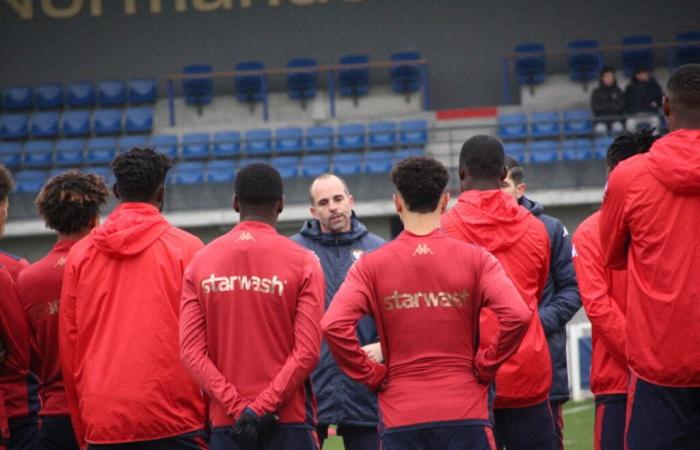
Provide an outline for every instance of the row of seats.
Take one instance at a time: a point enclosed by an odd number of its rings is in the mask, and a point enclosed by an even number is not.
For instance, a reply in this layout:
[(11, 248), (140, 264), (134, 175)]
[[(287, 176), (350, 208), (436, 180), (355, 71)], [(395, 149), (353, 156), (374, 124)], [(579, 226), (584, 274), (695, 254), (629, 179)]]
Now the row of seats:
[(155, 102), (157, 97), (157, 83), (155, 79), (149, 78), (143, 78), (126, 81), (119, 80), (99, 81), (96, 85), (90, 81), (83, 81), (71, 83), (64, 87), (61, 83), (49, 83), (37, 86), (25, 85), (9, 86), (2, 90), (2, 108), (7, 111), (18, 111), (35, 109), (44, 110), (60, 109), (64, 107), (75, 108), (90, 108), (96, 105), (104, 107), (151, 104)]
[(566, 136), (589, 135), (593, 130), (593, 118), (590, 110), (570, 110), (565, 112), (553, 111), (536, 112), (528, 114), (523, 113), (513, 114), (503, 114), (498, 116), (498, 134), (503, 140), (514, 139), (523, 139), (529, 137), (541, 138), (558, 136), (562, 134)]
[(79, 137), (92, 135), (118, 135), (124, 133), (150, 133), (153, 128), (153, 109), (149, 107), (132, 107), (124, 110), (120, 109), (100, 109), (93, 112), (86, 110), (68, 110), (61, 113), (57, 111), (41, 111), (31, 114), (21, 113), (5, 114), (0, 117), (0, 140), (19, 140), (29, 138), (53, 139), (60, 136), (71, 137)]
[(612, 144), (614, 138), (606, 136), (593, 139), (584, 139), (580, 138), (566, 139), (562, 141), (550, 140), (533, 141), (528, 144), (517, 142), (508, 142), (504, 144), (504, 149), (507, 154), (521, 163), (549, 163), (559, 161), (581, 161), (595, 159), (605, 159), (608, 147)]

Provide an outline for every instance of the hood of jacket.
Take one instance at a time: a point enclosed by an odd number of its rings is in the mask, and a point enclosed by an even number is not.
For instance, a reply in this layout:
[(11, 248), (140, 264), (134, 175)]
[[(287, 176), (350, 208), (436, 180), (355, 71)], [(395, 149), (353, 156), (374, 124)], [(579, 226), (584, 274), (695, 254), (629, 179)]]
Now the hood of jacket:
[(108, 217), (106, 221), (91, 232), (90, 238), (98, 249), (112, 257), (121, 258), (130, 257), (141, 253), (148, 248), (165, 232), (172, 226), (167, 221), (153, 205), (142, 203), (121, 203)]
[(675, 131), (656, 141), (648, 153), (648, 167), (653, 176), (670, 191), (680, 195), (700, 195), (700, 130), (684, 130)]
[(300, 231), (301, 235), (312, 240), (317, 241), (326, 246), (341, 245), (348, 245), (357, 240), (365, 236), (368, 232), (366, 228), (357, 218), (354, 212), (352, 212), (351, 219), (351, 227), (350, 231), (341, 233), (322, 233), (319, 221), (315, 219), (310, 219), (304, 222)]
[(538, 217), (544, 213), (544, 207), (542, 204), (532, 200), (524, 196), (518, 199), (518, 204), (524, 207), (534, 215)]

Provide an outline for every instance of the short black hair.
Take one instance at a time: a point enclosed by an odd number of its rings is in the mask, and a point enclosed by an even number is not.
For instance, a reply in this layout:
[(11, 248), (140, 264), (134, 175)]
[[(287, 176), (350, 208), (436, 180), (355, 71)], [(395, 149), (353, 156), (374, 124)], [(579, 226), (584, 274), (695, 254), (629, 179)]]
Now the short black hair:
[(599, 76), (602, 77), (602, 75), (606, 74), (607, 73), (611, 73), (615, 74), (615, 71), (613, 67), (609, 66), (604, 66), (600, 71)]
[(168, 171), (171, 167), (170, 159), (150, 148), (135, 147), (128, 151), (119, 155), (111, 162), (110, 166), (116, 178), (116, 184), (120, 197), (127, 201), (148, 201), (152, 199), (158, 189), (164, 182)]
[(263, 163), (253, 163), (247, 165), (240, 169), (236, 176), (234, 188), (236, 197), (243, 204), (254, 206), (263, 206), (272, 205), (283, 197), (283, 186), (282, 179), (279, 173), (273, 166)]
[(109, 190), (102, 177), (96, 174), (82, 173), (76, 170), (72, 170), (53, 177), (45, 184), (36, 198), (35, 203), (40, 214), (49, 228), (63, 234), (71, 234), (86, 230), (92, 221), (99, 213), (99, 209), (106, 201), (109, 196)]
[(524, 177), (524, 170), (520, 164), (513, 158), (507, 155), (505, 157), (505, 166), (512, 181), (517, 185), (523, 183)]
[(459, 161), (460, 169), (466, 169), (471, 177), (477, 179), (492, 179), (496, 178), (500, 179), (504, 166), (504, 159), (505, 155), (502, 143), (497, 139), (491, 136), (485, 135), (478, 135), (471, 138), (464, 143), (461, 150)]
[(606, 164), (611, 172), (620, 162), (637, 154), (648, 152), (652, 145), (660, 136), (654, 134), (654, 129), (644, 129), (634, 133), (626, 132), (616, 137), (612, 144), (608, 148), (606, 156)]
[(391, 179), (397, 190), (406, 203), (409, 211), (419, 213), (429, 213), (436, 209), (449, 180), (449, 174), (444, 165), (435, 159), (427, 157), (411, 157), (401, 161), (394, 166), (391, 172)]
[(687, 64), (676, 69), (672, 74), (667, 83), (667, 89), (672, 101), (675, 105), (679, 105), (684, 109), (689, 111), (694, 110), (700, 110), (700, 64)]
[(9, 193), (12, 191), (14, 184), (13, 178), (10, 172), (4, 165), (0, 164), (0, 202), (4, 202), (9, 197)]

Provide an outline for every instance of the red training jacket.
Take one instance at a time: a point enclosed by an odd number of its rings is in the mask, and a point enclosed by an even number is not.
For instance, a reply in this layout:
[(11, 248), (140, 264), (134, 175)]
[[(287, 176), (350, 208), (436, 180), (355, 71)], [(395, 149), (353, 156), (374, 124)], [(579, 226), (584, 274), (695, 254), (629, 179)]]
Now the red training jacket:
[(600, 232), (604, 261), (609, 268), (628, 268), (627, 323), (628, 363), (633, 373), (648, 382), (669, 387), (700, 387), (700, 351), (688, 347), (700, 333), (700, 280), (697, 271), (700, 266), (700, 234), (697, 229), (700, 222), (700, 130), (677, 130), (656, 141), (648, 153), (637, 155), (620, 163), (610, 175), (601, 211)]
[(66, 264), (60, 306), (59, 340), (67, 399), (75, 432), (79, 442), (102, 444), (133, 442), (165, 438), (200, 430), (205, 426), (204, 401), (198, 388), (185, 371), (178, 358), (178, 333), (179, 301), (184, 270), (194, 253), (202, 247), (200, 239), (170, 225), (154, 206), (143, 203), (122, 203), (111, 213), (105, 223), (92, 230), (91, 234), (72, 247)]
[[(428, 235), (418, 236), (405, 231), (393, 241), (363, 256), (350, 271), (333, 300), (322, 322), (328, 344), (342, 370), (350, 377), (375, 390), (380, 389), (378, 396), (383, 424), (387, 428), (450, 421), (488, 421), (487, 386), (503, 362), (515, 353), (527, 329), (532, 316), (530, 311), (496, 259), (479, 247), (465, 244), (437, 229)], [(371, 314), (377, 324), (385, 365), (374, 362), (361, 350), (355, 331), (357, 322), (366, 314)], [(478, 351), (479, 319), (482, 306), (491, 308), (499, 319), (493, 333), (498, 337), (487, 347)]]
[(315, 403), (308, 377), (318, 362), (321, 342), (320, 321), (323, 310), (325, 284), (321, 267), (314, 254), (277, 233), (272, 226), (260, 222), (244, 221), (200, 251), (187, 269), (182, 292), (180, 332), (182, 361), (197, 382), (211, 398), (210, 419), (214, 427), (233, 424), (245, 407), (249, 407), (259, 415), (269, 411), (277, 414), (281, 423), (306, 423), (315, 427)]
[(625, 318), (627, 282), (627, 275), (625, 270), (611, 270), (604, 267), (601, 251), (599, 226), (600, 212), (596, 212), (581, 223), (574, 234), (573, 239), (574, 251), (573, 260), (584, 308), (592, 326), (592, 345), (591, 390), (595, 395), (618, 394), (626, 394), (629, 377), (626, 358)]
[[(527, 333), (517, 353), (500, 368), (496, 377), (496, 396), (493, 408), (516, 408), (534, 405), (544, 401), (548, 398), (552, 377), (551, 362), (547, 343), (537, 310), (549, 271), (550, 249), (549, 239), (544, 224), (523, 207), (519, 206), (514, 198), (498, 190), (484, 191), (465, 191), (459, 197), (454, 207), (442, 215), (441, 226), (450, 235), (461, 240), (483, 246), (497, 258), (531, 310), (534, 316)], [(482, 346), (490, 344), (495, 336), (496, 322), (492, 312), (487, 309), (481, 314)]]
[(20, 271), (29, 265), (28, 261), (24, 259), (6, 252), (0, 250), (0, 266), (4, 266), (11, 276), (16, 281)]

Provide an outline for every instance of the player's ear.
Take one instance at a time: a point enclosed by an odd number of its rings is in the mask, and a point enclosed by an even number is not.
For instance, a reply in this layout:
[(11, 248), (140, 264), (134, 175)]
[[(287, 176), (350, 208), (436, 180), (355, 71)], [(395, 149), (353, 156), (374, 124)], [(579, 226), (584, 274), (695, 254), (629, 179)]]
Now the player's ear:
[(504, 165), (501, 171), (500, 180), (502, 182), (507, 178), (508, 174), (508, 170)]
[(668, 96), (663, 96), (662, 105), (664, 116), (668, 117), (670, 114), (670, 100)]
[(444, 192), (442, 195), (440, 208), (440, 212), (443, 213), (446, 211), (450, 199), (450, 195), (449, 192)]
[(118, 184), (115, 182), (112, 188), (112, 190), (114, 194), (115, 198), (119, 200), (120, 199), (120, 195), (118, 187)]
[(522, 197), (525, 194), (527, 187), (526, 183), (519, 183), (517, 187), (518, 197)]
[(464, 180), (466, 176), (466, 171), (464, 167), (459, 167), (458, 173), (459, 177), (460, 180)]
[(397, 194), (393, 194), (393, 201), (396, 211), (399, 215), (403, 212), (403, 206), (401, 201), (398, 195)]
[(277, 210), (277, 214), (281, 214), (283, 212), (284, 208), (284, 196), (278, 200)]
[(235, 195), (234, 194), (233, 201), (233, 206), (235, 212), (240, 213), (240, 202), (237, 196)]

